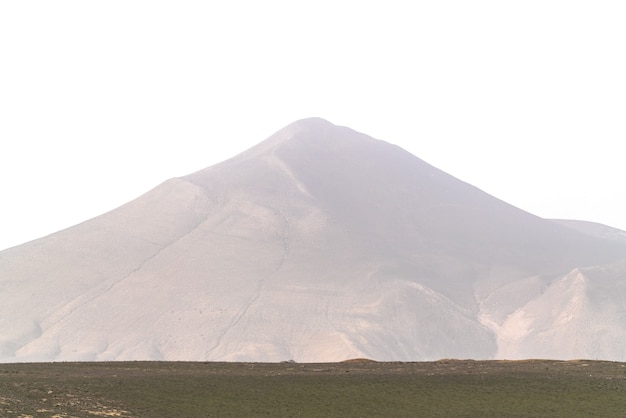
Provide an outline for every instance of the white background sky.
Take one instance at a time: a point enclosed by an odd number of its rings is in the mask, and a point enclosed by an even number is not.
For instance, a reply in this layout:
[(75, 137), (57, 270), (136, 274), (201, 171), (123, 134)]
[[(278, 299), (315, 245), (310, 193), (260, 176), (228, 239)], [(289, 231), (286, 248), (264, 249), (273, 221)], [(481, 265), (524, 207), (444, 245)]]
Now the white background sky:
[(252, 146), (294, 120), (315, 115), (400, 146), (437, 167), (512, 204), (540, 216), (591, 220), (626, 229), (626, 167), (623, 149), (626, 136), (626, 1), (479, 1), (183, 1), (26, 1), (0, 1), (0, 250), (63, 229), (121, 205), (171, 177), (185, 175), (230, 157)]

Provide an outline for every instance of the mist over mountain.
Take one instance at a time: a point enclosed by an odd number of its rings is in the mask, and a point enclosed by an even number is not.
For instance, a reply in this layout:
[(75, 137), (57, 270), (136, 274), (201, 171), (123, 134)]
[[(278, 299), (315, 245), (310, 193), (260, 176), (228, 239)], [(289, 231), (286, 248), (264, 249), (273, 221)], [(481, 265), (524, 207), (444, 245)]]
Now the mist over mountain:
[(626, 361), (626, 233), (597, 224), (543, 219), (514, 207), (434, 167), (398, 147), (315, 117), (295, 122), (239, 156), (184, 177), (171, 179), (122, 207), (52, 235), (0, 252), (0, 361), (109, 360), (337, 361), (360, 356), (380, 360), (430, 360), (442, 358), (588, 358)]

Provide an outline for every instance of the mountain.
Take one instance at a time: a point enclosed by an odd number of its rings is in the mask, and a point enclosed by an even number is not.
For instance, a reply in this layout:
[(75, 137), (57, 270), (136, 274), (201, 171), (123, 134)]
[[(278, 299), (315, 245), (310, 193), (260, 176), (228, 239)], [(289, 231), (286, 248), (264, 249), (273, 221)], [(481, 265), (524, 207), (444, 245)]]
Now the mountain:
[(543, 219), (509, 205), (441, 171), (396, 146), (314, 117), (295, 122), (239, 156), (184, 177), (171, 179), (122, 207), (55, 234), (0, 252), (0, 361), (141, 360), (334, 361), (363, 356), (378, 360), (431, 360), (441, 358), (592, 358), (626, 361), (626, 242), (583, 231), (572, 224)]

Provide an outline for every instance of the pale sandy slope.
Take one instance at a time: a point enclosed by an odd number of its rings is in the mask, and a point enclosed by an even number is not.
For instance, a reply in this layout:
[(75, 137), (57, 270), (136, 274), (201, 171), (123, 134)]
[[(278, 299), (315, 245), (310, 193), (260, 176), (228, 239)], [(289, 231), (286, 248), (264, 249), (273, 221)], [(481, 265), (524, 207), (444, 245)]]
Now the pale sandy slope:
[(254, 148), (230, 160), (182, 178), (169, 180), (136, 200), (99, 217), (47, 237), (0, 252), (0, 361), (161, 359), (174, 360), (334, 361), (354, 357), (368, 357), (380, 360), (427, 360), (447, 357), (478, 358), (508, 357), (595, 358), (626, 360), (625, 275), (626, 244), (618, 240), (607, 240), (528, 214), (442, 172), (397, 147), (319, 119), (306, 119), (288, 126)]

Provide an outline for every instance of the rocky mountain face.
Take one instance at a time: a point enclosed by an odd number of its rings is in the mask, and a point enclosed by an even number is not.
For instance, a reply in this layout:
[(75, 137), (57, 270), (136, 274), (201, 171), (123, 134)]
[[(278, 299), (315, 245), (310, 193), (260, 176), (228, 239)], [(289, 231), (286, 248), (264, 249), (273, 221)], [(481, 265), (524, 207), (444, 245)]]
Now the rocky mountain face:
[(181, 178), (171, 179), (118, 209), (49, 236), (0, 252), (0, 361), (109, 360), (336, 361), (360, 356), (380, 360), (430, 360), (442, 358), (588, 358), (626, 361), (626, 243), (620, 231), (575, 223), (542, 219), (514, 207), (435, 168), (398, 147), (320, 119), (306, 119), (291, 124), (258, 145), (229, 160)]

